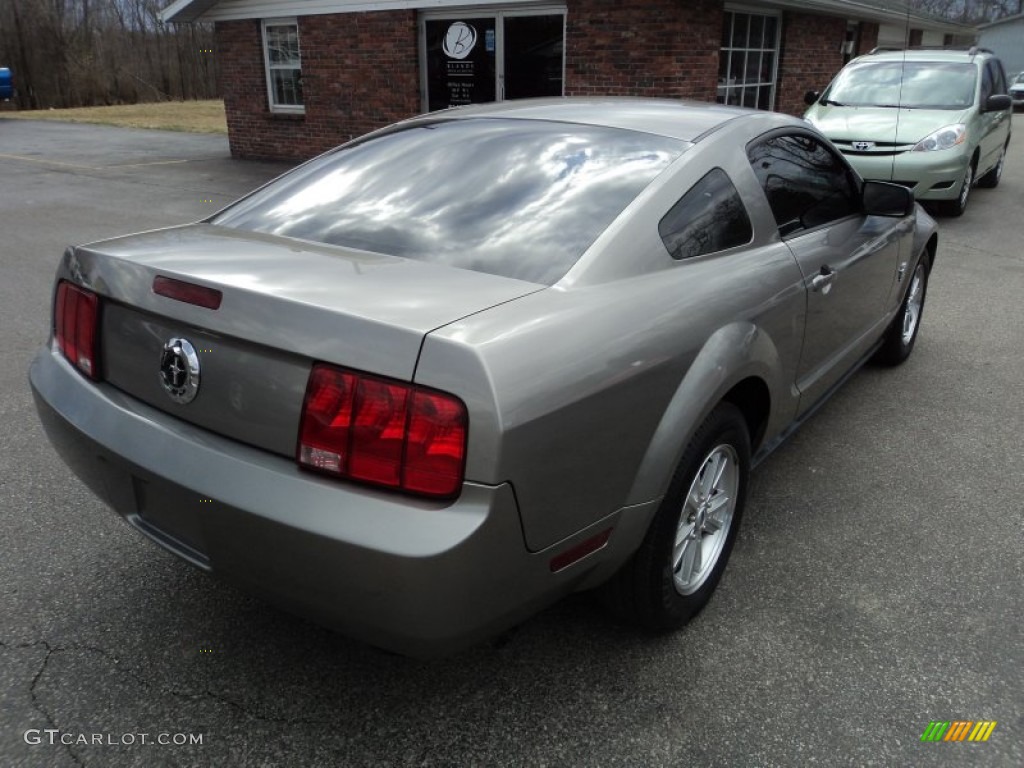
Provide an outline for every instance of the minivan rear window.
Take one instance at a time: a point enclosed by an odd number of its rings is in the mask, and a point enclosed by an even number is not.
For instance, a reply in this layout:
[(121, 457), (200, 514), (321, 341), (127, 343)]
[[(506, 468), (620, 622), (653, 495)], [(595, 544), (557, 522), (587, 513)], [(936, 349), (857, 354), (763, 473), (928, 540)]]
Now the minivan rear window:
[(630, 130), (547, 121), (500, 118), (467, 118), (419, 125), (377, 136), (318, 158), (245, 198), (212, 219), (213, 224), (390, 254), (546, 284), (555, 283), (637, 195), (690, 144), (683, 141)]

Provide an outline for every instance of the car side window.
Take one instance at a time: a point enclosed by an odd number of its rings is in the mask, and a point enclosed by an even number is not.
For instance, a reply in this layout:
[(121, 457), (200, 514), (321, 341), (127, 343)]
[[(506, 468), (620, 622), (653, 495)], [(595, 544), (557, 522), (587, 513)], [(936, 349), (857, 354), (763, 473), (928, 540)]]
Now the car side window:
[(659, 223), (659, 233), (672, 258), (681, 260), (719, 251), (749, 243), (753, 236), (752, 226), (741, 197), (726, 173), (721, 169), (715, 168), (698, 181), (665, 215)]
[(748, 149), (748, 158), (767, 198), (782, 236), (810, 229), (860, 212), (859, 197), (847, 166), (837, 154), (814, 137), (803, 135), (779, 135), (759, 142)]

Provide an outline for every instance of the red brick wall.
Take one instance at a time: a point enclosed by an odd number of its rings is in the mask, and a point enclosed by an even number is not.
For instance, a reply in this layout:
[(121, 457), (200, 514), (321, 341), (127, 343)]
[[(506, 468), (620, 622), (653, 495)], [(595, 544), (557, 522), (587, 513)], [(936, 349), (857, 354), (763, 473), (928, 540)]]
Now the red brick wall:
[(412, 11), (320, 15), (299, 17), (299, 28), (305, 115), (292, 115), (269, 112), (259, 20), (220, 22), (216, 24), (217, 56), (227, 115), (230, 146), (233, 156), (251, 158), (306, 159), (356, 136), (420, 112), (416, 14)]
[[(417, 12), (397, 11), (299, 17), (299, 35), (303, 66), (304, 116), (269, 112), (259, 20), (217, 22), (216, 36), (221, 88), (225, 98), (232, 155), (239, 157), (305, 159), (356, 136), (420, 112)], [(567, 0), (565, 91), (567, 95), (635, 95), (715, 101), (723, 9), (722, 0), (692, 0), (684, 4), (676, 0)], [(786, 12), (784, 16), (776, 109), (800, 116), (805, 109), (802, 96), (807, 89), (822, 89), (842, 66), (841, 42), (845, 39), (845, 19)], [(868, 51), (877, 43), (878, 25), (862, 23), (859, 50)]]
[(870, 22), (862, 22), (859, 26), (859, 43), (857, 53), (859, 55), (868, 53), (878, 45), (879, 24)]
[(722, 0), (691, 0), (685, 3), (673, 0), (567, 0), (565, 95), (631, 95), (688, 98), (710, 101), (715, 100), (723, 8)]
[(800, 116), (807, 109), (802, 96), (809, 90), (822, 90), (843, 66), (842, 44), (845, 39), (847, 23), (845, 19), (786, 12), (783, 19), (783, 31), (775, 107), (777, 111)]

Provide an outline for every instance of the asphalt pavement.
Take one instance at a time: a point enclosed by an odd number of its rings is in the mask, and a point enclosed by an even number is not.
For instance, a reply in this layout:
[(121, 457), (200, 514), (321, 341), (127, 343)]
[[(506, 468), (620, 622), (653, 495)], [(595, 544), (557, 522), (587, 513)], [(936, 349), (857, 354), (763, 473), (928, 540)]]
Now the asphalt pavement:
[[(195, 570), (144, 539), (90, 495), (52, 451), (36, 418), (26, 377), (31, 356), (46, 339), (52, 276), (65, 245), (201, 218), (288, 167), (230, 160), (223, 137), (0, 119), (0, 735), (0, 765), (5, 766), (582, 766), (840, 766), (1024, 766), (1024, 475), (1021, 440), (1024, 423), (1024, 238), (1020, 235), (1024, 189), (1024, 125), (1020, 114), (1001, 187), (976, 191), (962, 219), (940, 219), (940, 245), (917, 346), (909, 362), (895, 370), (868, 367), (853, 378), (810, 422), (756, 471), (741, 535), (719, 590), (701, 617), (675, 636), (649, 637), (613, 623), (587, 595), (569, 598), (496, 641), (444, 661), (420, 662), (377, 651), (265, 605)], [(997, 721), (987, 743), (921, 742), (931, 721)]]

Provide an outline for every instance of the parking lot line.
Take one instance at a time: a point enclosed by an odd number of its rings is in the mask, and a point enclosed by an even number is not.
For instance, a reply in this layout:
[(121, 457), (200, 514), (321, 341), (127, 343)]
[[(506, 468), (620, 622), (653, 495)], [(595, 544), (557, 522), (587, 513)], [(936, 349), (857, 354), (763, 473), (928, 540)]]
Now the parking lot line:
[(173, 160), (169, 160), (134, 163), (110, 165), (106, 166), (101, 166), (100, 169), (115, 168), (126, 168), (150, 166), (176, 164), (180, 164), (190, 162), (189, 159), (177, 159)]
[(7, 159), (24, 161), (38, 164), (49, 165), (72, 168), (82, 170), (100, 170), (97, 167), (38, 158), (9, 154), (0, 153), (0, 158)]

